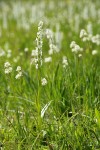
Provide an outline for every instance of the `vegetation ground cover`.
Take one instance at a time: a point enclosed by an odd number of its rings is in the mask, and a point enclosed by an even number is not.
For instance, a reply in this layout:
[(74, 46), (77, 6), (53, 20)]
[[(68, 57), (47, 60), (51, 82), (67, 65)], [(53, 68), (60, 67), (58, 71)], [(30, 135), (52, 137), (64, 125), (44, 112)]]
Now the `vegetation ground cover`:
[(9, 1), (5, 0), (0, 2), (0, 148), (4, 150), (80, 150), (100, 150), (100, 1), (98, 0), (82, 0), (64, 0), (60, 1), (56, 0), (28, 1)]

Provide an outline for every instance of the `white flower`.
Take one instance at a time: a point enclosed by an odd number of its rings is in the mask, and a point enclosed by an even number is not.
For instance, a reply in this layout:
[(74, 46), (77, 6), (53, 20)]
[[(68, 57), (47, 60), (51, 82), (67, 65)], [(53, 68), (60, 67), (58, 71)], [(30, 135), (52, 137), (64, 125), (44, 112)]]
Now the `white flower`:
[(74, 42), (73, 40), (70, 45), (70, 48), (74, 48), (76, 44), (75, 40)]
[(60, 51), (57, 47), (57, 46), (53, 44), (53, 49), (55, 53), (58, 53)]
[(52, 55), (53, 53), (53, 49), (51, 49), (48, 51), (49, 55)]
[(5, 74), (8, 74), (12, 72), (12, 67), (9, 67), (5, 69)]
[(81, 38), (83, 42), (91, 40), (90, 39), (90, 38), (85, 29), (82, 29), (80, 32), (80, 38)]
[(52, 62), (52, 57), (48, 57), (44, 58), (44, 61), (45, 63)]
[(21, 66), (17, 66), (17, 67), (16, 71), (19, 73), (15, 76), (16, 79), (20, 79), (22, 75), (22, 73), (21, 69), (22, 71)]
[(12, 54), (12, 50), (8, 49), (7, 52), (7, 58), (10, 58)]
[(20, 79), (22, 75), (22, 74), (21, 70), (15, 77), (16, 79)]
[(9, 62), (5, 62), (4, 67), (5, 68), (7, 68), (11, 66)]
[(52, 31), (50, 29), (46, 29), (46, 33), (47, 39), (54, 37), (53, 36)]
[(35, 64), (35, 68), (38, 69), (38, 64)]
[(80, 46), (79, 45), (75, 45), (75, 49), (74, 47), (75, 51), (80, 51)]
[(82, 29), (80, 32), (80, 38), (86, 37), (88, 35), (86, 31), (84, 30), (86, 29)]
[(44, 78), (41, 79), (41, 83), (44, 87), (47, 83), (47, 80)]
[(97, 50), (93, 50), (92, 53), (92, 55), (95, 55), (99, 52)]
[(50, 50), (49, 51), (49, 55), (52, 55), (55, 51), (55, 53), (59, 52), (59, 50), (56, 45), (55, 45), (51, 43), (50, 45), (49, 43)]
[(42, 48), (43, 42), (42, 38), (43, 34), (43, 28), (42, 30), (43, 23), (41, 20), (38, 25), (38, 30), (37, 34), (36, 41), (37, 46), (36, 46), (35, 50), (32, 50), (32, 55), (31, 53), (32, 59), (31, 60), (31, 64), (34, 64), (36, 69), (37, 69), (42, 66)]
[(91, 40), (92, 42), (98, 44), (96, 45), (100, 45), (100, 35), (98, 34), (94, 36), (91, 38)]
[(0, 50), (0, 57), (5, 56), (5, 51), (1, 49)]
[(9, 70), (7, 69), (5, 69), (5, 74), (9, 74)]
[(62, 65), (63, 63), (63, 68), (67, 68), (65, 67), (68, 66), (68, 61), (66, 56), (63, 56)]
[(12, 68), (9, 62), (6, 62), (4, 65), (5, 70), (5, 74), (8, 74), (12, 72)]
[(23, 50), (26, 52), (28, 52), (29, 49), (27, 47)]
[(83, 37), (82, 41), (83, 40), (84, 41), (82, 42), (89, 41), (89, 38), (87, 37)]
[(83, 47), (82, 49), (78, 44), (77, 45), (75, 41), (72, 41), (70, 45), (70, 47), (72, 50), (72, 52), (77, 53), (81, 51), (83, 51)]
[(55, 44), (54, 45), (53, 38), (53, 31), (49, 29), (46, 29), (46, 33), (45, 31), (46, 35), (46, 36), (49, 41), (49, 53), (48, 51), (49, 55), (52, 55), (54, 52), (57, 53), (61, 50), (60, 49), (59, 50)]
[(31, 66), (33, 64), (37, 64), (38, 63), (38, 59), (36, 58), (32, 58), (31, 61)]
[(82, 57), (82, 54), (79, 54), (78, 56), (79, 58)]
[(32, 52), (31, 56), (38, 56), (38, 49), (34, 50), (32, 50)]
[(21, 71), (21, 67), (19, 66), (18, 65), (16, 70), (17, 72)]
[(38, 28), (43, 26), (43, 22), (41, 20), (38, 25)]
[(75, 52), (76, 53), (81, 50), (80, 46), (76, 44), (75, 43), (75, 47), (72, 48), (72, 52)]

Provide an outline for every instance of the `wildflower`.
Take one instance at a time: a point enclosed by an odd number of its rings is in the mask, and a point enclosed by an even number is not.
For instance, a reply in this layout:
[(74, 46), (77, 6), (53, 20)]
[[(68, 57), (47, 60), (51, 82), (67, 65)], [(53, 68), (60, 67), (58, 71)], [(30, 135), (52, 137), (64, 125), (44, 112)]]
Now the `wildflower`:
[(50, 49), (48, 53), (50, 54), (48, 55), (52, 55), (53, 53), (53, 49)]
[(37, 63), (35, 66), (36, 70), (37, 69), (39, 68)]
[(19, 66), (18, 65), (16, 71), (19, 71), (17, 72), (21, 71), (21, 67)]
[(19, 72), (15, 77), (16, 79), (20, 79), (22, 75), (22, 72)]
[(79, 45), (75, 45), (75, 46), (76, 47), (72, 48), (72, 52), (78, 53), (76, 52), (80, 51), (80, 46)]
[(38, 25), (38, 30), (41, 30), (43, 25), (43, 22), (41, 20)]
[(8, 67), (10, 68), (5, 69), (5, 74), (8, 74), (12, 72), (12, 67)]
[(12, 52), (9, 48), (7, 51), (7, 58), (10, 58), (12, 54)]
[(34, 50), (32, 50), (32, 52), (31, 56), (38, 56), (38, 49)]
[(38, 30), (36, 40), (37, 45), (35, 49), (36, 50), (32, 50), (32, 55), (31, 53), (32, 59), (31, 60), (31, 64), (34, 64), (36, 69), (38, 69), (41, 65), (42, 67), (42, 47), (43, 43), (42, 39), (43, 31), (42, 32), (43, 23), (41, 20), (38, 25)]
[(92, 55), (95, 55), (99, 52), (97, 50), (92, 50)]
[(17, 79), (20, 79), (22, 75), (22, 71), (21, 66), (17, 66), (16, 72), (17, 70), (18, 74), (14, 77)]
[(4, 67), (5, 68), (7, 68), (11, 66), (12, 65), (8, 62), (5, 62)]
[(59, 50), (56, 45), (55, 46), (52, 42), (50, 45), (49, 43), (50, 50), (49, 51), (49, 55), (52, 55), (55, 51), (55, 53), (59, 52)]
[(80, 32), (80, 38), (81, 38), (83, 42), (90, 40), (89, 39), (88, 35), (85, 29), (82, 29)]
[(29, 49), (26, 47), (24, 50), (24, 52), (28, 52)]
[(82, 38), (88, 35), (87, 34), (87, 33), (83, 28), (80, 32), (80, 38)]
[(5, 56), (5, 51), (1, 49), (0, 50), (0, 57)]
[(77, 53), (81, 51), (82, 53), (83, 49), (84, 48), (81, 48), (78, 44), (77, 45), (75, 41), (72, 41), (70, 45), (70, 48), (72, 48), (72, 52)]
[(47, 84), (47, 80), (44, 78), (42, 78), (41, 81), (42, 86), (45, 86)]
[(52, 57), (46, 57), (44, 60), (45, 63), (50, 62), (52, 62)]
[(62, 65), (63, 63), (63, 68), (67, 68), (65, 67), (68, 66), (68, 61), (66, 56), (63, 56)]
[(59, 50), (55, 44), (53, 44), (53, 34), (52, 30), (48, 29), (46, 29), (46, 34), (47, 38), (49, 41), (49, 49), (50, 47), (49, 51), (49, 55), (52, 55), (55, 51), (55, 53), (59, 52)]
[(52, 31), (50, 29), (46, 29), (46, 35), (49, 40), (51, 38), (52, 40), (53, 35)]
[(38, 59), (36, 58), (32, 58), (31, 60), (31, 64), (35, 64), (35, 66), (38, 62)]
[(79, 58), (82, 57), (82, 54), (79, 54), (78, 56)]
[(9, 62), (5, 62), (4, 66), (5, 70), (5, 74), (8, 74), (12, 72), (12, 68), (10, 63)]
[(96, 45), (100, 45), (100, 35), (98, 34), (94, 36), (92, 36), (91, 40), (92, 42), (98, 44)]
[(74, 42), (73, 40), (70, 45), (70, 48), (74, 48), (76, 44), (75, 40)]

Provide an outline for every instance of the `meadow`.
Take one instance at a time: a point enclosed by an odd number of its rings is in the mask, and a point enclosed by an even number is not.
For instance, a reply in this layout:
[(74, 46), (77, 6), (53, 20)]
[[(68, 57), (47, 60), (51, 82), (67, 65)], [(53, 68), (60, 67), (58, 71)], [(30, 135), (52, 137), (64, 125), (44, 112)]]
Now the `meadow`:
[(0, 0), (0, 149), (3, 150), (75, 150), (100, 150), (100, 0), (51, 0), (32, 0), (27, 1), (25, 0), (8, 0)]

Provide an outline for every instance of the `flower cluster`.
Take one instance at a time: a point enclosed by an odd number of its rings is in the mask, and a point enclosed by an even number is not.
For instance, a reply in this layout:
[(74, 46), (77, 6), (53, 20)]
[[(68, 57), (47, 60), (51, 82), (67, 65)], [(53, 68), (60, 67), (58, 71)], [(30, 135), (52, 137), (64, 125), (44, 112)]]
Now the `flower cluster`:
[(100, 35), (99, 34), (93, 35), (92, 34), (88, 34), (85, 29), (82, 29), (80, 32), (80, 37), (84, 43), (86, 41), (91, 41), (93, 43), (97, 43), (95, 44), (100, 45)]
[(82, 29), (80, 32), (80, 38), (81, 38), (83, 42), (88, 41), (89, 41), (89, 37), (88, 34), (85, 29)]
[(19, 67), (18, 65), (16, 70), (18, 73), (15, 77), (16, 79), (20, 79), (22, 76), (22, 70), (20, 66)]
[(42, 78), (41, 81), (42, 86), (44, 86), (48, 83), (47, 82), (46, 78)]
[(9, 62), (5, 62), (4, 66), (5, 70), (5, 74), (10, 74), (12, 72), (12, 68), (10, 63)]
[(55, 52), (59, 52), (59, 50), (56, 45), (53, 44), (53, 33), (50, 29), (46, 29), (46, 34), (47, 38), (49, 41), (49, 55), (51, 55)]
[(75, 41), (72, 41), (70, 45), (70, 48), (73, 50), (71, 51), (75, 53), (82, 52), (83, 51), (83, 47), (82, 49), (79, 45), (77, 45)]
[(35, 50), (32, 50), (32, 55), (31, 53), (32, 59), (31, 60), (31, 64), (35, 64), (35, 68), (38, 69), (41, 65), (42, 67), (42, 48), (43, 42), (42, 38), (43, 34), (43, 28), (42, 30), (43, 26), (43, 22), (41, 20), (38, 25), (38, 30), (36, 40), (37, 45)]
[(26, 46), (24, 49), (24, 53), (25, 51), (27, 53), (29, 50)]
[(0, 48), (0, 57), (6, 56), (5, 55), (5, 51), (4, 50)]
[(53, 36), (53, 34), (52, 30), (48, 29), (46, 29), (46, 33), (47, 39), (48, 39), (52, 40)]
[(95, 55), (99, 52), (97, 50), (92, 50), (92, 55)]
[(79, 54), (78, 56), (79, 58), (82, 57), (82, 54)]
[(63, 63), (63, 68), (67, 68), (65, 67), (68, 66), (68, 61), (66, 56), (63, 56), (62, 65)]
[(52, 57), (48, 57), (44, 58), (44, 61), (45, 63), (52, 62)]
[(32, 55), (31, 64), (35, 64), (35, 68), (38, 69), (38, 49), (34, 50), (32, 50), (31, 57)]
[(91, 40), (92, 42), (98, 44), (96, 45), (100, 45), (100, 35), (98, 34), (97, 33), (94, 37), (93, 35)]
[(7, 52), (7, 58), (10, 58), (12, 55), (12, 50), (8, 49)]

